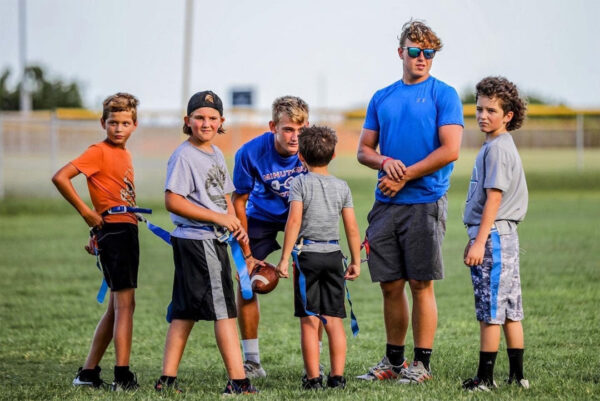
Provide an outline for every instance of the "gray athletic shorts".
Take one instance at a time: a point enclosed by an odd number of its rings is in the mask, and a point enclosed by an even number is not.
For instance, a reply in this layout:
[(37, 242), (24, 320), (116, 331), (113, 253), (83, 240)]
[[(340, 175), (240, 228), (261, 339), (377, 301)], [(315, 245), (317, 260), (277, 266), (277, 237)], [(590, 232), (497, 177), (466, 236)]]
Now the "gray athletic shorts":
[(471, 275), (474, 291), (476, 316), (478, 321), (482, 321), (491, 324), (504, 324), (506, 320), (519, 321), (523, 319), (522, 301), (519, 266), (519, 248), (518, 233), (514, 231), (508, 234), (500, 235), (493, 230), (486, 242), (484, 258), (482, 265), (471, 266)]
[(369, 225), (366, 232), (370, 248), (368, 263), (372, 282), (387, 282), (402, 279), (411, 279), (421, 281), (438, 280), (444, 277), (442, 254), (442, 244), (446, 230), (447, 198), (445, 194), (436, 202), (420, 204), (387, 204), (376, 201), (368, 216)]

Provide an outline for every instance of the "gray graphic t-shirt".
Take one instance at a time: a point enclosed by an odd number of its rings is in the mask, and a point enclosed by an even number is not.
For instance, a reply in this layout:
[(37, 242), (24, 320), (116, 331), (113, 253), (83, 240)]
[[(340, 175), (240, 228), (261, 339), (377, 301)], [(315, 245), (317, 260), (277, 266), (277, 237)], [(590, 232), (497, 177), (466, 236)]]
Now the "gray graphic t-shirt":
[[(343, 208), (352, 208), (353, 204), (351, 192), (346, 182), (330, 175), (322, 175), (308, 172), (308, 174), (295, 177), (291, 185), (289, 201), (303, 201), (303, 214), (301, 228), (299, 234), (300, 238), (316, 241), (324, 241), (339, 240), (339, 217)], [(314, 252), (332, 252), (340, 249), (339, 245), (327, 244), (312, 244), (303, 246), (302, 250)]]
[(484, 143), (476, 159), (472, 174), (466, 201), (463, 222), (468, 226), (472, 226), (468, 231), (470, 237), (474, 238), (477, 233), (485, 203), (487, 198), (486, 189), (491, 188), (502, 190), (502, 201), (496, 217), (496, 225), (500, 234), (512, 231), (516, 228), (516, 224), (524, 219), (528, 205), (528, 192), (521, 160), (511, 135), (506, 133)]
[[(218, 147), (212, 145), (213, 153), (208, 153), (193, 146), (189, 141), (185, 141), (173, 152), (168, 162), (165, 189), (182, 196), (194, 204), (221, 213), (226, 213), (227, 207), (225, 195), (231, 193), (235, 189), (230, 177), (223, 154)], [(187, 219), (178, 215), (171, 213), (171, 221), (177, 226), (171, 235), (178, 238), (195, 239), (206, 239), (217, 238), (215, 231), (210, 229), (211, 223)]]

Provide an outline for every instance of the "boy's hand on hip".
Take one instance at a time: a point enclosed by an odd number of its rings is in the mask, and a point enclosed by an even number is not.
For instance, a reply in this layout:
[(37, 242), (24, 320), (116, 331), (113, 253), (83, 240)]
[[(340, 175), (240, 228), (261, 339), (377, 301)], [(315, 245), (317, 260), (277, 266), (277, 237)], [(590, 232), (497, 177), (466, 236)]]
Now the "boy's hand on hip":
[(89, 211), (82, 214), (82, 216), (85, 221), (88, 225), (90, 227), (99, 229), (102, 228), (103, 224), (103, 219), (101, 215), (95, 211), (90, 209)]

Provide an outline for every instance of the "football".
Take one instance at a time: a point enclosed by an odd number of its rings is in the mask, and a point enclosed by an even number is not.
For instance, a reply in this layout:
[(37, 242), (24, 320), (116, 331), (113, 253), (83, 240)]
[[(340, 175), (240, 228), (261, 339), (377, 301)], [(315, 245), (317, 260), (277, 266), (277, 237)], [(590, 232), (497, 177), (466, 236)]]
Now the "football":
[(264, 266), (260, 265), (256, 265), (250, 276), (251, 284), (253, 292), (260, 294), (266, 294), (272, 291), (277, 285), (279, 280), (279, 276), (276, 270), (275, 266), (267, 262), (263, 262), (266, 264)]

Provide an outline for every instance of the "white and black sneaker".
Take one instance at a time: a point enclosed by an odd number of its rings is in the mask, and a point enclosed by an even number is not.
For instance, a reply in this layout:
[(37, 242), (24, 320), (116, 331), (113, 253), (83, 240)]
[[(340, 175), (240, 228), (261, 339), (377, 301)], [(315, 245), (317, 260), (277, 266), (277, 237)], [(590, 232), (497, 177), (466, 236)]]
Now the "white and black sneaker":
[(498, 387), (495, 381), (487, 382), (478, 378), (479, 377), (474, 377), (466, 380), (462, 383), (462, 388), (467, 391), (471, 392), (475, 392), (479, 391), (484, 392), (489, 392), (494, 389)]
[(247, 378), (252, 379), (259, 378), (263, 378), (267, 376), (266, 371), (262, 368), (261, 364), (255, 362), (250, 360), (246, 360), (243, 365), (246, 375)]
[(530, 388), (530, 385), (528, 380), (523, 378), (519, 380), (518, 380), (515, 378), (510, 378), (506, 380), (506, 383), (510, 385), (515, 384), (519, 387), (520, 387), (527, 390), (528, 389)]
[(78, 387), (83, 386), (81, 387), (101, 388), (107, 384), (100, 378), (101, 367), (97, 366), (93, 369), (84, 369), (80, 366), (75, 378), (73, 379), (72, 384), (73, 386)]

